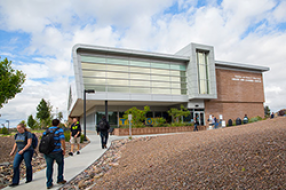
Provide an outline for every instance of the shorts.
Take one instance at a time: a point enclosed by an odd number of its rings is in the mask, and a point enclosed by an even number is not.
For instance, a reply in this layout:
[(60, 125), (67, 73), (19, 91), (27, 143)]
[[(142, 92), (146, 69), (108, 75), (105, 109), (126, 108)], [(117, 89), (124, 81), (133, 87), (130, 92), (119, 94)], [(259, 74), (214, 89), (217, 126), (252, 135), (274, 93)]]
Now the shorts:
[(80, 137), (71, 137), (70, 143), (73, 144), (79, 144), (80, 142)]

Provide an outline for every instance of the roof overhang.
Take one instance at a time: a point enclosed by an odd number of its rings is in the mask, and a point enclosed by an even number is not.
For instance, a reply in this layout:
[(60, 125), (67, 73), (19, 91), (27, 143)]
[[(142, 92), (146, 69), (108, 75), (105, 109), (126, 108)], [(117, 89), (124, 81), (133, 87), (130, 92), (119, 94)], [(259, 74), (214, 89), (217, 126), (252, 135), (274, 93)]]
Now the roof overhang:
[(73, 46), (73, 53), (74, 55), (78, 53), (98, 53), (114, 55), (129, 56), (139, 57), (146, 58), (153, 58), (167, 60), (178, 61), (183, 62), (187, 62), (191, 59), (187, 56), (183, 56), (168, 54), (159, 53), (144, 51), (135, 50), (119, 48), (108, 47), (89, 45), (81, 44), (77, 44)]
[(215, 61), (215, 66), (226, 68), (238, 69), (249, 70), (249, 71), (264, 72), (268, 71), (271, 69), (268, 67), (261, 66), (246, 64), (236, 63), (220, 61)]

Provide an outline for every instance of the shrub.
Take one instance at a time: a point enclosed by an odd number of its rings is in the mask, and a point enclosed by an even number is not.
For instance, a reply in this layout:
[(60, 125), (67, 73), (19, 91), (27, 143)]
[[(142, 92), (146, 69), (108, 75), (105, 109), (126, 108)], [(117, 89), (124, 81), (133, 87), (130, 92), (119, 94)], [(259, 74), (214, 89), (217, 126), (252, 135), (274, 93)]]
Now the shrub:
[(168, 123), (167, 127), (176, 127), (189, 126), (193, 126), (193, 123), (186, 123), (177, 122), (169, 124)]
[[(136, 125), (131, 125), (132, 128), (142, 128), (146, 127), (143, 123), (139, 123)], [(129, 129), (129, 126), (128, 127)]]
[(8, 129), (5, 127), (3, 127), (1, 131), (1, 134), (8, 135)]
[(249, 118), (249, 123), (258, 122), (256, 121), (261, 121), (263, 119), (259, 116), (255, 116), (257, 117), (254, 117), (250, 119)]
[(81, 134), (80, 139), (80, 143), (83, 143), (84, 141), (84, 134)]
[[(70, 132), (71, 131), (68, 130), (64, 131), (65, 141), (65, 142), (69, 142), (70, 140)], [(84, 142), (84, 134), (81, 134), (80, 139), (80, 143)]]
[(70, 141), (70, 131), (64, 131), (65, 141), (68, 142)]
[(165, 126), (166, 120), (167, 119), (165, 119), (161, 117), (162, 118), (157, 118), (153, 119), (154, 125), (153, 123), (153, 127), (161, 127)]

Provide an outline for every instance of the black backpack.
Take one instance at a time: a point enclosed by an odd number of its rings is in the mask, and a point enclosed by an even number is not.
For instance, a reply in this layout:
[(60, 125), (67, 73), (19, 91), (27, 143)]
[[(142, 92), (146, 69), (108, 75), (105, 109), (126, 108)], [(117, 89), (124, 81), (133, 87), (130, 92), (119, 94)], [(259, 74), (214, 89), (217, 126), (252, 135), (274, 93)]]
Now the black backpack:
[(107, 130), (107, 122), (105, 120), (101, 120), (98, 126), (98, 131), (102, 131)]
[[(37, 136), (33, 133), (31, 133), (32, 135), (32, 145), (33, 149), (36, 149), (38, 145), (38, 140)], [(29, 132), (25, 131), (25, 144), (27, 144), (27, 133)], [(14, 136), (15, 140), (16, 140), (18, 134), (15, 134), (15, 138)]]
[(39, 152), (44, 154), (48, 154), (52, 152), (55, 148), (56, 147), (54, 137), (55, 132), (59, 129), (61, 129), (57, 127), (53, 132), (52, 131), (51, 133), (49, 129), (46, 130), (46, 134), (42, 136), (39, 147)]

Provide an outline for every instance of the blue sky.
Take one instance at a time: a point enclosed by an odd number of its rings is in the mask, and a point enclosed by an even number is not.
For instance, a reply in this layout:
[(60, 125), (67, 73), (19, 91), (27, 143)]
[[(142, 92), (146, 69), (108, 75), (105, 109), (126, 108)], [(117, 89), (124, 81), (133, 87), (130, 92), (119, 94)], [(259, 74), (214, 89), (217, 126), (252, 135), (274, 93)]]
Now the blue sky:
[(7, 58), (12, 61), (15, 68), (23, 70), (27, 75), (27, 79), (24, 85), (24, 90), (0, 110), (0, 124), (7, 119), (12, 120), (11, 125), (16, 125), (19, 121), (24, 120), (31, 114), (35, 117), (37, 104), (44, 98), (54, 106), (53, 112), (57, 110), (66, 113), (69, 84), (73, 77), (71, 54), (72, 46), (77, 43), (81, 43), (114, 47), (131, 48), (172, 54), (191, 42), (215, 46), (215, 59), (219, 60), (265, 66), (270, 67), (271, 71), (264, 73), (265, 105), (269, 105), (273, 112), (286, 107), (285, 95), (286, 93), (285, 74), (283, 70), (286, 58), (286, 1), (278, 0), (251, 0), (247, 1), (231, 0), (158, 0), (154, 1), (148, 0), (100, 0), (96, 1), (88, 0), (83, 2), (78, 0), (65, 1), (45, 0), (0, 0), (0, 53), (1, 59)]

